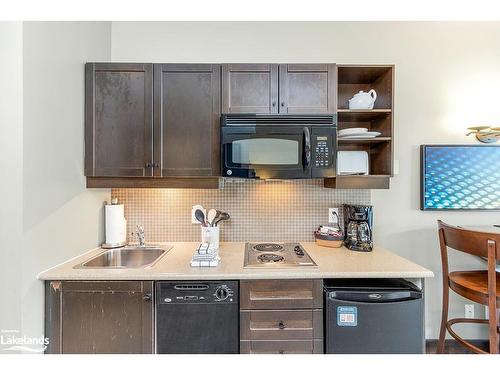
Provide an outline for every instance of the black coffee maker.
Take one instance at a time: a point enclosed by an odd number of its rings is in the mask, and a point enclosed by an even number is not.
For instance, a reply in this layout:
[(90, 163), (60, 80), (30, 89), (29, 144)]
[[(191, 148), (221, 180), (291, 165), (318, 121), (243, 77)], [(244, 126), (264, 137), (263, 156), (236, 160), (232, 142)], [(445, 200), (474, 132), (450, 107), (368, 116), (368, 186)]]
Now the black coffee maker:
[(349, 205), (345, 204), (343, 207), (343, 213), (345, 237), (344, 242), (345, 246), (350, 250), (367, 252), (372, 251), (373, 247), (372, 233), (373, 223), (373, 206), (355, 205)]

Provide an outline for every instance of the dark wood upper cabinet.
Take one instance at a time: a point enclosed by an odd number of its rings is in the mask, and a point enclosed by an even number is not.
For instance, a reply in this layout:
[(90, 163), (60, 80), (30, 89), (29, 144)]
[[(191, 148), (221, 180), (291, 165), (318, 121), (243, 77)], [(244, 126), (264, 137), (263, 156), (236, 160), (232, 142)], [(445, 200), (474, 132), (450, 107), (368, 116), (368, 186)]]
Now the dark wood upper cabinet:
[(98, 354), (129, 354), (154, 353), (154, 321), (153, 298), (153, 281), (46, 281), (46, 290), (45, 336), (50, 340), (47, 353)]
[(212, 64), (154, 64), (154, 176), (170, 177), (215, 176), (220, 175), (220, 157), (219, 146), (221, 66)]
[(278, 64), (224, 64), (222, 68), (222, 113), (278, 113)]
[(85, 127), (85, 176), (143, 177), (152, 175), (153, 137), (153, 68), (152, 64), (104, 63), (86, 63), (86, 83), (85, 104), (86, 108)]
[(336, 113), (336, 75), (335, 64), (280, 64), (279, 69), (279, 113)]
[(335, 64), (224, 64), (222, 78), (222, 113), (334, 113), (336, 109), (336, 75)]
[[(356, 127), (365, 127), (371, 131), (381, 132), (381, 136), (373, 139), (339, 139), (339, 151), (367, 151), (370, 159), (370, 174), (366, 176), (339, 176), (325, 179), (324, 186), (334, 188), (388, 188), (393, 171), (394, 148), (393, 119), (395, 69), (393, 65), (280, 64), (161, 64), (139, 63), (87, 63), (85, 82), (85, 172), (88, 187), (99, 188), (133, 187), (142, 188), (219, 188), (220, 166), (220, 113), (310, 113), (333, 113), (337, 115), (339, 130)], [(349, 110), (347, 101), (360, 90), (368, 91), (373, 88), (377, 91), (377, 99), (373, 110)]]

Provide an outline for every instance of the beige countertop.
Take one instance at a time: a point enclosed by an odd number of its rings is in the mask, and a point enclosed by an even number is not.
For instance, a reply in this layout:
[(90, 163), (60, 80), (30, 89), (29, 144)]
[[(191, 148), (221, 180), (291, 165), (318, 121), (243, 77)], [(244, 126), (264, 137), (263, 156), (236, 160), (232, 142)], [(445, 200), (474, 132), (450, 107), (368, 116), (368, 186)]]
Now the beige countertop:
[(380, 247), (375, 247), (372, 252), (366, 253), (350, 251), (345, 248), (331, 248), (321, 247), (312, 242), (300, 242), (304, 248), (317, 264), (316, 268), (304, 267), (281, 269), (257, 268), (243, 269), (245, 242), (221, 242), (219, 253), (221, 260), (217, 267), (191, 267), (189, 263), (195, 249), (199, 244), (195, 242), (174, 242), (168, 244), (174, 247), (155, 264), (149, 268), (131, 269), (82, 269), (73, 267), (106, 250), (99, 248), (93, 249), (81, 255), (40, 273), (37, 277), (42, 280), (193, 280), (238, 279), (339, 278), (420, 278), (434, 277), (433, 272), (393, 253)]

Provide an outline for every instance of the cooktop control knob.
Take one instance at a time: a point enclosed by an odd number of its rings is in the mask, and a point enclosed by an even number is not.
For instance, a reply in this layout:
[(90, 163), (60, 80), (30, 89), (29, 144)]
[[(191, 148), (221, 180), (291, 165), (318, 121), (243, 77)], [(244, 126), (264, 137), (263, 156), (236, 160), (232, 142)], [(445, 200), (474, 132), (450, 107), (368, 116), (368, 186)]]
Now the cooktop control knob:
[(217, 300), (222, 301), (227, 299), (230, 293), (229, 289), (228, 287), (223, 285), (223, 286), (218, 286), (215, 292), (215, 296)]
[(294, 250), (297, 256), (300, 257), (304, 257), (304, 252), (300, 246), (295, 246)]

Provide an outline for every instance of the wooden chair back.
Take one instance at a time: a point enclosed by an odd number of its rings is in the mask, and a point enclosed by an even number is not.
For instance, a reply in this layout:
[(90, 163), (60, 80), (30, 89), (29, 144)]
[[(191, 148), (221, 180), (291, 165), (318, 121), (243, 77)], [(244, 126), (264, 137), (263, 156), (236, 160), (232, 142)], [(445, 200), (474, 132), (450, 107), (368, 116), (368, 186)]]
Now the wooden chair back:
[[(496, 234), (465, 229), (449, 225), (438, 219), (439, 236), (442, 262), (443, 278), (443, 313), (440, 337), (439, 352), (443, 352), (444, 347), (445, 331), (443, 331), (443, 325), (445, 324), (449, 331), (457, 341), (476, 352), (484, 352), (474, 345), (468, 342), (451, 331), (451, 325), (457, 323), (471, 322), (482, 323), (488, 323), (489, 327), (489, 333), (490, 353), (499, 353), (498, 317), (497, 312), (498, 307), (496, 294), (497, 288), (497, 275), (496, 268), (497, 262), (500, 258), (500, 234)], [(462, 318), (454, 319), (447, 321), (449, 297), (448, 292), (450, 276), (448, 262), (448, 248), (458, 251), (477, 256), (487, 258), (487, 299), (483, 302), (488, 306), (490, 313), (489, 320)], [(466, 288), (464, 293), (458, 293), (468, 299), (468, 291)], [(470, 287), (474, 287), (474, 281), (470, 281)]]
[[(457, 227), (447, 224), (440, 220), (438, 220), (438, 225), (440, 238), (444, 243), (444, 245), (455, 250), (477, 256), (481, 257), (488, 258), (489, 254), (489, 248), (493, 247), (495, 260), (500, 259), (500, 234), (496, 234), (484, 232), (480, 232), (473, 230), (469, 230)], [(442, 248), (441, 250), (447, 250)]]

